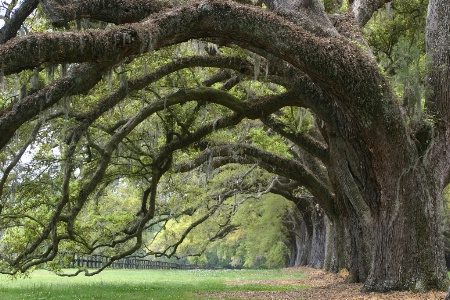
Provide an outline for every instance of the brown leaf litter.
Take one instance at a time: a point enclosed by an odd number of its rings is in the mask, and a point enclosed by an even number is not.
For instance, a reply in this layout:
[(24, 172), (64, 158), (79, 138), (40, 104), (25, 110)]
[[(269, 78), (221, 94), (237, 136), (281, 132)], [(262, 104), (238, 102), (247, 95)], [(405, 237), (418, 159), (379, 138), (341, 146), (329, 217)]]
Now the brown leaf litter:
[(362, 284), (350, 283), (345, 282), (346, 273), (334, 274), (321, 270), (305, 267), (288, 268), (287, 270), (301, 271), (308, 277), (294, 280), (272, 280), (250, 281), (226, 282), (230, 285), (265, 284), (274, 286), (283, 285), (291, 285), (306, 286), (311, 287), (303, 289), (286, 291), (249, 291), (208, 293), (205, 298), (211, 297), (215, 299), (265, 299), (288, 300), (294, 299), (313, 300), (327, 299), (352, 300), (372, 300), (379, 299), (402, 300), (443, 300), (447, 294), (444, 292), (433, 291), (424, 293), (415, 293), (408, 291), (382, 293), (365, 293), (361, 292)]

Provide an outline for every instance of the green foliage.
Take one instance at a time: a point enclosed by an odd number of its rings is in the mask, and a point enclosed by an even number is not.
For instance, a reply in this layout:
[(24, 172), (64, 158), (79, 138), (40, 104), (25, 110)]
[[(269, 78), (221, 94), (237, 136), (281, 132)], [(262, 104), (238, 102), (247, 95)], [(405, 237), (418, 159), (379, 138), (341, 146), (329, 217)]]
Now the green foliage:
[[(58, 245), (59, 253), (54, 262), (46, 263), (47, 269), (58, 270), (68, 263), (74, 253), (98, 253), (113, 255), (129, 249), (137, 238), (118, 243), (108, 250), (106, 244), (126, 238), (125, 231), (138, 222), (141, 215), (143, 192), (149, 188), (158, 156), (168, 141), (186, 138), (201, 128), (231, 113), (229, 108), (204, 101), (194, 101), (163, 108), (147, 117), (117, 144), (108, 145), (112, 137), (132, 118), (140, 113), (142, 109), (163, 101), (177, 91), (203, 86), (203, 81), (225, 70), (236, 83), (228, 91), (243, 102), (251, 102), (261, 96), (274, 95), (286, 91), (283, 87), (269, 81), (269, 62), (259, 55), (234, 47), (219, 46), (206, 41), (193, 40), (144, 54), (131, 57), (106, 70), (102, 80), (87, 93), (62, 98), (49, 109), (45, 109), (33, 120), (21, 126), (12, 141), (0, 152), (0, 168), (6, 170), (38, 122), (44, 123), (23, 158), (6, 178), (0, 199), (3, 254), (11, 258), (27, 249), (33, 241), (38, 239), (49, 223), (57, 222), (56, 233), (61, 239)], [(225, 223), (240, 227), (234, 237), (230, 236), (229, 249), (222, 249), (222, 257), (215, 256), (216, 264), (231, 264), (227, 257), (233, 257), (249, 267), (270, 267), (283, 265), (286, 249), (283, 243), (284, 233), (280, 224), (283, 212), (275, 210), (274, 221), (265, 220), (272, 230), (268, 236), (276, 247), (269, 248), (270, 241), (264, 244), (261, 252), (251, 246), (257, 231), (236, 214), (238, 205), (246, 197), (257, 194), (268, 186), (272, 176), (258, 168), (245, 175), (249, 168), (236, 165), (225, 166), (213, 171), (207, 163), (201, 167), (186, 174), (173, 174), (171, 168), (176, 162), (193, 160), (205, 148), (232, 142), (249, 143), (282, 156), (291, 157), (285, 140), (276, 134), (266, 132), (260, 121), (245, 120), (234, 128), (218, 130), (175, 152), (168, 160), (168, 172), (159, 182), (155, 215), (145, 233), (145, 244), (140, 253), (163, 251), (166, 245), (174, 244), (193, 222), (210, 213), (209, 219), (192, 229), (178, 249), (180, 255), (192, 255), (201, 252)], [(26, 96), (69, 74), (75, 65), (62, 64), (58, 65), (43, 65), (31, 71), (26, 70), (16, 75), (4, 77), (0, 94), (0, 111), (19, 102)], [(131, 91), (129, 85), (179, 59), (195, 56), (208, 56), (207, 49), (212, 48), (221, 54), (245, 59), (248, 63), (239, 70), (202, 67), (188, 67), (165, 74), (139, 91)], [(25, 26), (30, 32), (45, 32), (65, 30), (50, 26), (39, 7), (35, 15), (27, 19)], [(105, 28), (112, 25), (90, 20), (70, 21), (69, 28), (79, 30)], [(82, 132), (90, 114), (103, 107), (105, 101), (118, 98), (118, 102), (98, 117)], [(31, 256), (39, 257), (54, 246), (51, 237), (46, 237), (38, 249), (34, 249)], [(101, 164), (106, 158), (111, 160), (101, 179), (95, 178)], [(235, 189), (234, 195), (220, 203), (219, 194), (227, 194), (231, 188)], [(300, 130), (307, 128), (312, 118), (308, 117), (299, 123)], [(233, 239), (246, 242), (235, 252)], [(264, 204), (258, 214), (264, 215), (272, 210)], [(81, 132), (82, 138), (71, 148), (74, 136)], [(106, 146), (113, 148), (111, 157), (104, 156)], [(222, 80), (212, 85), (219, 89), (228, 81)], [(69, 225), (66, 219), (76, 213), (76, 220)], [(91, 184), (96, 186), (87, 196), (85, 190)], [(64, 217), (51, 221), (59, 213)], [(236, 186), (236, 179), (245, 187)], [(212, 262), (214, 256), (210, 250), (209, 255)], [(60, 204), (63, 212), (56, 212)], [(74, 214), (73, 207), (80, 207)], [(127, 94), (122, 99), (120, 93)]]
[(268, 135), (264, 127), (257, 127), (255, 128), (251, 128), (248, 134), (248, 136), (251, 141), (253, 145), (283, 157), (287, 157), (289, 158), (293, 156), (289, 152), (289, 147), (283, 138), (276, 134)]
[(307, 109), (299, 107), (286, 107), (279, 110), (282, 114), (278, 117), (281, 122), (286, 126), (288, 130), (294, 133), (304, 133), (309, 131), (313, 126), (314, 118), (310, 111)]
[[(287, 234), (283, 219), (289, 212), (292, 204), (286, 200), (278, 196), (270, 194), (261, 197), (261, 199), (250, 199), (243, 203), (235, 215), (233, 216), (232, 221), (238, 228), (224, 238), (208, 245), (202, 256), (190, 259), (196, 263), (212, 266), (246, 268), (277, 268), (285, 266), (285, 258), (289, 255), (289, 251), (285, 243), (287, 238)], [(204, 235), (199, 234), (195, 234), (195, 239), (205, 239)], [(188, 243), (185, 247), (195, 247), (195, 243)]]
[(342, 0), (342, 2), (341, 6), (339, 10), (342, 13), (348, 12), (347, 11), (349, 7), (349, 1), (347, 0)]
[(386, 4), (385, 8), (379, 10), (367, 25), (365, 29), (365, 33), (367, 40), (373, 51), (379, 63), (380, 67), (390, 80), (397, 94), (402, 101), (404, 106), (407, 110), (409, 118), (416, 120), (419, 119), (423, 108), (423, 101), (425, 94), (425, 85), (424, 81), (426, 68), (425, 41), (425, 36), (424, 27), (426, 16), (428, 1), (424, 0), (401, 0)]
[[(187, 177), (181, 174), (174, 174), (162, 181), (160, 192), (167, 195), (159, 206), (164, 211), (171, 214), (173, 218), (159, 225), (164, 231), (155, 230), (149, 235), (146, 249), (157, 252), (167, 249), (172, 250), (180, 237), (185, 236), (184, 241), (177, 247), (177, 255), (190, 257), (191, 262), (213, 266), (224, 266), (262, 268), (284, 267), (287, 248), (284, 243), (286, 239), (286, 232), (282, 222), (283, 218), (290, 210), (290, 203), (282, 198), (274, 195), (264, 195), (260, 198), (247, 194), (239, 194), (238, 186), (256, 186), (260, 190), (264, 189), (266, 173), (256, 168), (249, 172), (247, 168), (237, 165), (229, 165), (211, 173), (197, 173), (191, 172), (191, 176)], [(234, 230), (224, 238), (210, 244), (210, 240), (215, 240), (218, 233), (227, 226), (233, 226)], [(192, 224), (209, 213), (210, 217), (194, 228), (190, 228)], [(236, 189), (229, 198), (220, 200), (220, 195), (225, 194), (232, 188)], [(175, 216), (181, 211), (190, 209), (194, 212), (190, 215)], [(235, 187), (229, 185), (237, 181), (239, 185)], [(261, 232), (264, 232), (264, 238), (261, 238)]]
[[(113, 239), (118, 237), (117, 229), (126, 228), (133, 220), (135, 214), (139, 211), (140, 199), (138, 195), (138, 189), (132, 187), (134, 183), (126, 180), (122, 180), (117, 182), (113, 182), (110, 187), (103, 192), (103, 194), (99, 195), (98, 199), (94, 199), (87, 204), (80, 213), (80, 217), (75, 224), (77, 232), (83, 232), (88, 238), (90, 243), (97, 244), (109, 243)], [(94, 253), (103, 254), (107, 254), (111, 255), (115, 252), (127, 247), (126, 243), (113, 252), (100, 248)]]

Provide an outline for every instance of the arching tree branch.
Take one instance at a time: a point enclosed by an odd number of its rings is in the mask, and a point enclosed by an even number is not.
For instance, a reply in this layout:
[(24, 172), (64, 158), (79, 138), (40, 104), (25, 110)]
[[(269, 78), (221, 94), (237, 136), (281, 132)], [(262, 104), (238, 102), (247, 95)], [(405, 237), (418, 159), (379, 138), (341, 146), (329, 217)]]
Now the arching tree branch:
[(352, 5), (352, 11), (355, 17), (355, 19), (357, 23), (361, 27), (363, 27), (370, 19), (375, 11), (376, 11), (380, 8), (385, 4), (392, 1), (393, 0), (355, 0)]
[(212, 164), (216, 167), (222, 164), (234, 162), (235, 163), (256, 163), (267, 171), (293, 180), (304, 186), (315, 196), (320, 200), (320, 205), (326, 209), (329, 214), (334, 213), (333, 204), (333, 194), (327, 186), (312, 174), (309, 171), (304, 165), (294, 160), (282, 157), (247, 144), (229, 144), (206, 149), (192, 161), (175, 166), (175, 171), (189, 170), (206, 162), (212, 158), (219, 158), (215, 163), (213, 159)]
[(327, 165), (329, 161), (329, 156), (327, 146), (314, 139), (314, 138), (306, 133), (296, 133), (289, 130), (285, 125), (278, 121), (273, 118), (266, 117), (261, 119), (265, 125), (266, 125), (282, 136), (283, 136), (293, 142), (294, 144), (308, 152), (314, 156), (320, 159), (323, 163)]
[(139, 21), (153, 13), (155, 13), (172, 6), (168, 2), (155, 0), (136, 0), (128, 1), (106, 0), (73, 0), (68, 2), (59, 0), (40, 0), (41, 5), (47, 17), (54, 26), (63, 26), (70, 21), (84, 18), (88, 18), (116, 24), (121, 24), (135, 22)]
[(32, 119), (44, 110), (52, 106), (64, 97), (86, 93), (101, 80), (107, 66), (94, 64), (83, 64), (77, 67), (66, 76), (58, 80), (38, 91), (26, 97), (16, 104), (12, 104), (0, 113), (0, 130), (2, 133), (0, 136), (0, 150), (4, 147), (14, 134), (17, 129), (24, 123)]
[(0, 30), (0, 45), (15, 37), (18, 31), (27, 17), (37, 8), (39, 0), (26, 0), (21, 3), (20, 7), (15, 10), (14, 11), (10, 19), (5, 22), (4, 26)]
[[(18, 38), (0, 47), (0, 55), (5, 74), (9, 74), (47, 62), (58, 63), (62, 62), (103, 61), (107, 62), (116, 61), (122, 58), (161, 48), (168, 45), (185, 41), (190, 38), (207, 37), (222, 37), (244, 46), (250, 44), (255, 45), (303, 70), (311, 79), (340, 100), (352, 99), (352, 105), (364, 100), (363, 111), (369, 111), (371, 117), (378, 115), (377, 110), (383, 108), (377, 100), (380, 93), (388, 96), (391, 92), (388, 83), (383, 79), (374, 61), (367, 59), (366, 55), (346, 39), (341, 37), (319, 38), (293, 24), (286, 23), (283, 19), (260, 9), (225, 1), (211, 1), (174, 9), (169, 13), (162, 13), (141, 23), (135, 23), (95, 32), (90, 31), (80, 32), (67, 32), (60, 34), (31, 35), (24, 38)], [(24, 55), (31, 49), (36, 52), (36, 55)], [(361, 81), (360, 78), (373, 78), (372, 82)], [(254, 30), (248, 30), (248, 24), (255, 26)], [(327, 61), (327, 67), (323, 66), (323, 61)], [(255, 28), (263, 25), (263, 28)]]

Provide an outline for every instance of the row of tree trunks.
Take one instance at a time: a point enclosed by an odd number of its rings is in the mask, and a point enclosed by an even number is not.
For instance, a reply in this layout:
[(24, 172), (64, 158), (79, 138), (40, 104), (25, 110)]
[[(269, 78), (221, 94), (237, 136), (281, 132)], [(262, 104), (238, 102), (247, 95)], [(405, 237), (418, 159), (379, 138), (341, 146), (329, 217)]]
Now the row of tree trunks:
[[(430, 168), (431, 159), (421, 155), (413, 141), (407, 142), (410, 137), (403, 135), (401, 128), (391, 130), (393, 136), (399, 135), (396, 139), (385, 140), (385, 136), (373, 135), (371, 139), (377, 147), (362, 143), (365, 139), (364, 134), (357, 138), (358, 129), (352, 127), (351, 122), (346, 121), (339, 133), (329, 130), (327, 134), (330, 156), (329, 176), (334, 192), (334, 206), (326, 211), (330, 222), (336, 229), (328, 234), (327, 240), (333, 238), (333, 245), (329, 251), (327, 245), (317, 246), (317, 241), (322, 239), (314, 239), (314, 233), (320, 233), (323, 227), (312, 218), (313, 235), (309, 240), (311, 244), (311, 251), (307, 265), (316, 266), (324, 266), (329, 270), (346, 268), (349, 273), (348, 282), (364, 282), (364, 289), (368, 291), (415, 290), (446, 289), (447, 275), (445, 270), (443, 236), (441, 225), (440, 212), (443, 203), (441, 191), (445, 188), (441, 173), (435, 173), (435, 169)], [(318, 263), (312, 258), (322, 255), (323, 248), (325, 253), (334, 257), (334, 264), (329, 263), (332, 259), (323, 255), (324, 263)]]
[[(310, 207), (310, 214), (303, 214), (302, 218), (292, 218), (289, 223), (291, 226), (289, 240), (290, 255), (287, 259), (286, 266), (310, 266), (314, 268), (323, 268), (328, 271), (337, 273), (345, 268), (348, 272), (347, 282), (364, 282), (368, 278), (369, 270), (372, 266), (368, 257), (363, 256), (364, 252), (366, 255), (371, 252), (362, 249), (363, 245), (367, 246), (367, 243), (363, 243), (363, 234), (360, 226), (351, 222), (352, 218), (338, 218), (333, 221), (325, 215), (322, 209), (318, 205)], [(448, 270), (450, 270), (450, 257), (447, 252), (446, 257)]]
[(322, 209), (317, 206), (311, 209), (313, 212), (310, 219), (302, 219), (296, 228), (296, 232), (292, 231), (289, 242), (291, 253), (286, 265), (289, 266), (310, 266), (314, 268), (321, 268), (334, 273), (346, 268), (349, 272), (348, 280), (351, 282), (360, 282), (364, 280), (365, 272), (357, 272), (357, 270), (367, 268), (367, 266), (362, 265), (357, 256), (358, 252), (354, 251), (356, 242), (351, 233), (351, 228), (341, 220), (332, 221), (323, 213)]
[(294, 224), (290, 227), (288, 245), (291, 251), (290, 255), (286, 263), (287, 266), (311, 266), (315, 268), (322, 268), (324, 263), (325, 251), (325, 242), (326, 234), (325, 221), (326, 217), (324, 214), (322, 209), (318, 205), (315, 207), (309, 207), (306, 209), (303, 208), (303, 213), (299, 214), (297, 210), (296, 215), (301, 215), (300, 218), (290, 216), (290, 224)]

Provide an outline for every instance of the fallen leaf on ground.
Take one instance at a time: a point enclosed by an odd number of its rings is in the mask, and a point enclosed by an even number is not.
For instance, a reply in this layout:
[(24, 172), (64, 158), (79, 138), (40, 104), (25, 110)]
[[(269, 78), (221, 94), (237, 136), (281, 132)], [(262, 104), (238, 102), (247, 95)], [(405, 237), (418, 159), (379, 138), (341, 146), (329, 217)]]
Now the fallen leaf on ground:
[(361, 292), (362, 284), (346, 283), (342, 274), (333, 274), (322, 270), (305, 267), (288, 268), (287, 270), (300, 270), (309, 277), (295, 280), (273, 280), (245, 281), (227, 282), (226, 284), (230, 285), (263, 284), (275, 286), (280, 285), (289, 285), (308, 286), (311, 288), (287, 291), (250, 291), (228, 292), (212, 293), (204, 294), (201, 296), (212, 297), (216, 299), (262, 299), (291, 300), (295, 299), (314, 300), (328, 300), (332, 299), (347, 300), (422, 300), (441, 300), (445, 298), (446, 292), (433, 291), (425, 293), (415, 293), (407, 291), (382, 293), (365, 293)]

